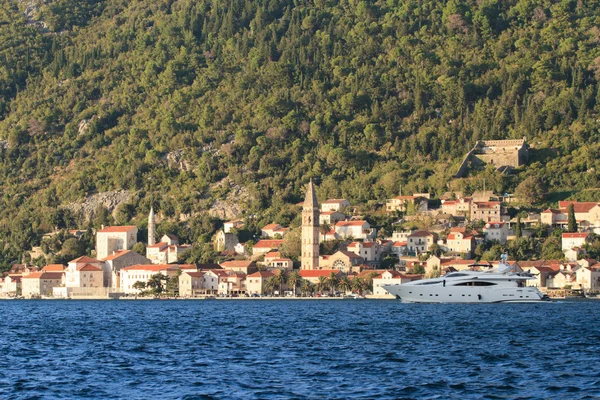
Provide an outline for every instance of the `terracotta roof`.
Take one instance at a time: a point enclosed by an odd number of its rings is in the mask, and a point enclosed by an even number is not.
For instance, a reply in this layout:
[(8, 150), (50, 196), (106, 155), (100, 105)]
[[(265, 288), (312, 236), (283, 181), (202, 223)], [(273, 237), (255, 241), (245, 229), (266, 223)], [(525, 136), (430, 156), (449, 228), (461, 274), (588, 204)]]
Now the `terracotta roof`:
[(347, 256), (348, 258), (353, 259), (360, 259), (364, 258), (352, 252), (344, 250), (337, 251)]
[(285, 240), (280, 240), (275, 239), (271, 240), (260, 240), (252, 247), (255, 248), (264, 248), (275, 249), (279, 247), (284, 241)]
[(562, 238), (586, 238), (591, 234), (587, 233), (576, 232), (574, 233), (562, 233)]
[(62, 279), (62, 273), (56, 272), (35, 272), (21, 278), (24, 279), (53, 279), (58, 280)]
[(244, 267), (242, 268), (249, 267), (252, 263), (253, 265), (253, 261), (247, 260), (234, 260), (232, 261), (228, 261), (222, 262), (221, 261), (220, 266), (224, 268), (235, 268)]
[(89, 264), (85, 264), (85, 265), (77, 267), (77, 271), (98, 271), (102, 271), (102, 269), (93, 265)]
[(116, 250), (110, 255), (102, 259), (101, 261), (111, 261), (120, 257), (132, 251), (130, 250)]
[(304, 278), (318, 277), (322, 276), (327, 277), (329, 277), (333, 271), (336, 275), (342, 273), (338, 270), (300, 270), (299, 272), (300, 276)]
[(253, 277), (267, 278), (275, 276), (275, 274), (269, 271), (259, 271), (247, 276), (248, 278)]
[(361, 220), (357, 221), (339, 221), (334, 225), (342, 227), (343, 226), (362, 226), (367, 223), (367, 221)]
[(559, 214), (561, 213), (561, 211), (557, 209), (549, 209), (551, 208), (547, 209), (543, 211), (542, 212), (542, 213), (546, 213)]
[(164, 242), (159, 242), (155, 244), (147, 246), (147, 248), (158, 248), (160, 249), (164, 247), (168, 247), (168, 243)]
[(403, 247), (407, 245), (407, 242), (400, 242), (398, 241), (393, 243), (393, 247)]
[(182, 271), (189, 270), (196, 270), (197, 268), (196, 264), (179, 264), (179, 269), (184, 270)]
[(574, 212), (577, 213), (583, 213), (588, 212), (594, 207), (599, 204), (595, 202), (586, 202), (566, 201), (559, 201), (559, 208), (564, 209), (568, 211), (569, 204), (573, 204)]
[(281, 256), (281, 253), (278, 251), (274, 251), (272, 252), (267, 252), (269, 253), (265, 254), (265, 258), (277, 258)]
[(42, 272), (60, 272), (64, 271), (65, 268), (64, 265), (60, 264), (49, 264), (42, 268)]
[(71, 263), (77, 263), (75, 264), (84, 263), (99, 263), (102, 261), (97, 260), (87, 256), (83, 256), (76, 259), (69, 261), (69, 265)]
[(263, 227), (262, 230), (273, 230), (281, 226), (279, 225), (281, 224), (277, 224), (273, 223), (274, 224), (269, 224)]
[(98, 231), (100, 233), (125, 233), (138, 228), (135, 226), (112, 226), (108, 227), (105, 227), (105, 228)]
[(409, 196), (403, 195), (405, 196), (397, 196), (393, 199), (401, 200), (404, 200), (415, 199), (415, 196)]
[(276, 262), (291, 262), (292, 260), (288, 258), (276, 258), (278, 259), (274, 259), (271, 261)]
[(405, 275), (397, 271), (393, 270), (389, 270), (375, 277), (374, 279), (381, 279), (383, 278), (383, 274), (387, 273), (392, 275), (392, 278), (404, 278), (405, 276)]
[(157, 271), (155, 272), (166, 270), (176, 270), (180, 268), (176, 265), (162, 264), (139, 264), (141, 265), (137, 265), (125, 267), (120, 270), (123, 271), (129, 271), (133, 270), (148, 271)]

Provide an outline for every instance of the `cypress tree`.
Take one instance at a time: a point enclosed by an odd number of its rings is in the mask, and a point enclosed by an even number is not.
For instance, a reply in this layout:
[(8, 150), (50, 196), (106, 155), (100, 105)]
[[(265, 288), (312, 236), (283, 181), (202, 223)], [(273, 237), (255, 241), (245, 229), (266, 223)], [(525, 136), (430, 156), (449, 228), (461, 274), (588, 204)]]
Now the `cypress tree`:
[(571, 202), (568, 207), (568, 224), (567, 231), (570, 232), (577, 232), (577, 223), (575, 217), (574, 206)]
[(517, 219), (515, 231), (515, 237), (518, 239), (522, 237), (521, 226), (521, 216), (519, 215), (518, 214)]

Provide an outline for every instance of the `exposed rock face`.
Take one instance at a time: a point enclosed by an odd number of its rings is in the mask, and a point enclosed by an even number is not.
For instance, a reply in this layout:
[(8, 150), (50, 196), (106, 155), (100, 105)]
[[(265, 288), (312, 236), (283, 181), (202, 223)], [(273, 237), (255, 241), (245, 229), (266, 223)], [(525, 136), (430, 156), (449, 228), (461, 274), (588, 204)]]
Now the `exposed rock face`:
[(86, 219), (90, 219), (98, 208), (99, 205), (103, 205), (109, 212), (113, 213), (120, 204), (128, 201), (131, 197), (133, 193), (130, 191), (123, 190), (121, 191), (114, 191), (99, 193), (89, 196), (81, 203), (72, 203), (67, 206), (76, 213), (81, 213)]
[(227, 178), (224, 179), (211, 187), (212, 190), (227, 190), (227, 196), (223, 199), (219, 199), (215, 201), (209, 210), (210, 215), (226, 220), (234, 219), (241, 217), (246, 208), (246, 205), (251, 201), (251, 196), (247, 189), (232, 182)]
[(169, 153), (164, 156), (168, 166), (173, 169), (177, 169), (181, 171), (188, 171), (192, 169), (192, 168), (189, 162), (183, 158), (184, 154), (184, 150), (177, 150)]
[(79, 124), (78, 127), (78, 133), (79, 135), (83, 135), (87, 133), (89, 129), (89, 127), (91, 120), (87, 119), (82, 119)]

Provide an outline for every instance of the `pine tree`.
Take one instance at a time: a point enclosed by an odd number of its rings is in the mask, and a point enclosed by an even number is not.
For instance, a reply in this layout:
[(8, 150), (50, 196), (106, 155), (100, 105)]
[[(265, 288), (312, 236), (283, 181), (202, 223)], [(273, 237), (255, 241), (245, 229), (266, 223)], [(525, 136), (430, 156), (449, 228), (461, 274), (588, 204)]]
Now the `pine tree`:
[(578, 229), (576, 220), (575, 217), (574, 206), (571, 202), (568, 207), (568, 224), (567, 231), (570, 232), (577, 232)]

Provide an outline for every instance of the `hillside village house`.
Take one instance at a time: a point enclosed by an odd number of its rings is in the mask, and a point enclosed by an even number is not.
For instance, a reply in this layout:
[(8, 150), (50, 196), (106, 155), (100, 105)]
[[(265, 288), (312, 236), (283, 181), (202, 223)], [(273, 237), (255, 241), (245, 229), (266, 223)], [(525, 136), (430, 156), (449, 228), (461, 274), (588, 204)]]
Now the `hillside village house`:
[(471, 207), (471, 217), (470, 215), (472, 221), (482, 220), (485, 222), (489, 222), (502, 220), (501, 207), (501, 202), (472, 202)]
[(224, 233), (231, 233), (234, 231), (244, 229), (245, 225), (244, 221), (240, 219), (235, 219), (237, 220), (228, 221), (224, 223), (224, 225), (223, 229)]
[(329, 199), (327, 200), (321, 204), (321, 212), (339, 211), (350, 206), (351, 205), (349, 201), (345, 199)]
[(471, 233), (466, 231), (464, 228), (460, 229), (455, 229), (453, 228), (447, 237), (447, 246), (450, 252), (464, 254), (466, 258), (470, 258), (473, 250), (475, 246), (475, 241), (474, 237)]
[(579, 288), (583, 289), (588, 292), (600, 292), (600, 267), (596, 266), (586, 266), (576, 270), (576, 281), (579, 287)]
[(229, 275), (227, 271), (220, 269), (211, 269), (209, 270), (203, 270), (204, 275), (202, 284), (207, 293), (212, 293), (216, 294), (220, 283), (222, 280), (226, 280)]
[(281, 226), (282, 225), (276, 224), (269, 224), (265, 226), (261, 229), (261, 231), (262, 237), (267, 238), (274, 238), (277, 234), (281, 238), (285, 235), (288, 230), (289, 229)]
[(139, 294), (140, 290), (134, 288), (133, 286), (137, 281), (147, 283), (154, 274), (162, 274), (168, 277), (175, 276), (180, 268), (176, 265), (147, 264), (149, 265), (137, 265), (126, 267), (121, 269), (121, 291), (127, 294)]
[(346, 215), (342, 213), (335, 211), (324, 211), (326, 212), (321, 212), (319, 215), (319, 221), (321, 225), (326, 224), (333, 225), (339, 221), (343, 221), (346, 217)]
[(371, 229), (370, 225), (367, 221), (361, 220), (356, 220), (354, 221), (340, 221), (336, 223), (334, 228), (336, 233), (343, 239), (351, 238), (356, 239), (361, 239), (365, 240), (374, 238), (376, 233), (376, 229)]
[(425, 231), (414, 231), (408, 238), (407, 247), (409, 252), (416, 253), (421, 253), (428, 252), (431, 245), (433, 245), (435, 237), (432, 233)]
[(3, 295), (8, 296), (16, 296), (21, 294), (22, 288), (22, 275), (8, 275), (4, 280), (2, 287), (2, 291)]
[(280, 252), (270, 252), (265, 255), (263, 264), (272, 269), (293, 269), (293, 262), (291, 259), (283, 257)]
[(454, 200), (448, 200), (442, 201), (441, 208), (442, 213), (447, 214), (454, 216), (470, 216), (471, 204), (471, 197), (465, 197)]
[(399, 258), (407, 252), (407, 242), (397, 242), (393, 242), (393, 243), (391, 247), (391, 253)]
[(284, 242), (284, 240), (268, 239), (267, 240), (263, 239), (258, 241), (252, 248), (252, 256), (258, 256), (263, 255), (273, 250), (277, 250)]
[(588, 226), (594, 228), (600, 228), (600, 203), (592, 202), (559, 201), (559, 209), (547, 209), (541, 213), (541, 223), (553, 226), (566, 226), (568, 223), (568, 209), (570, 204), (573, 204), (576, 222), (583, 226)]
[(250, 260), (234, 260), (230, 261), (222, 262), (219, 264), (223, 270), (233, 272), (240, 272), (246, 274), (246, 275), (251, 274), (258, 270), (255, 262)]
[(508, 238), (508, 234), (509, 232), (508, 228), (508, 224), (501, 222), (489, 222), (484, 226), (483, 230), (486, 241), (497, 241), (501, 244), (505, 244)]
[(186, 251), (191, 248), (191, 245), (179, 245), (179, 239), (174, 235), (164, 235), (159, 242), (153, 245), (148, 245), (146, 248), (146, 257), (154, 264), (167, 264), (176, 263), (179, 255), (183, 254)]
[(231, 250), (235, 251), (236, 247), (239, 243), (238, 235), (234, 233), (227, 233), (222, 229), (216, 232), (214, 236), (213, 242), (215, 250), (219, 252)]
[(377, 263), (381, 261), (382, 255), (382, 246), (377, 242), (351, 242), (347, 247), (348, 251), (360, 256), (364, 258), (364, 260), (370, 263)]
[(386, 210), (388, 213), (396, 211), (407, 212), (412, 210), (416, 213), (422, 212), (426, 212), (428, 209), (428, 204), (429, 194), (415, 194), (411, 196), (398, 196), (392, 199), (387, 200), (386, 205)]
[(261, 295), (266, 294), (265, 289), (265, 285), (267, 280), (275, 276), (274, 272), (266, 271), (259, 271), (247, 276), (246, 283), (246, 290), (248, 294), (253, 295)]
[(22, 277), (22, 284), (21, 293), (23, 297), (27, 298), (43, 296), (52, 296), (53, 292), (53, 288), (60, 286), (63, 278), (63, 273), (59, 272), (35, 272)]
[(96, 257), (99, 259), (103, 259), (117, 250), (130, 250), (137, 241), (138, 230), (136, 226), (113, 226), (111, 227), (104, 227), (96, 233)]
[(562, 250), (564, 251), (569, 250), (575, 248), (580, 248), (587, 243), (591, 242), (592, 238), (590, 233), (582, 233), (578, 232), (572, 233), (568, 233), (564, 232), (566, 233), (562, 233)]

